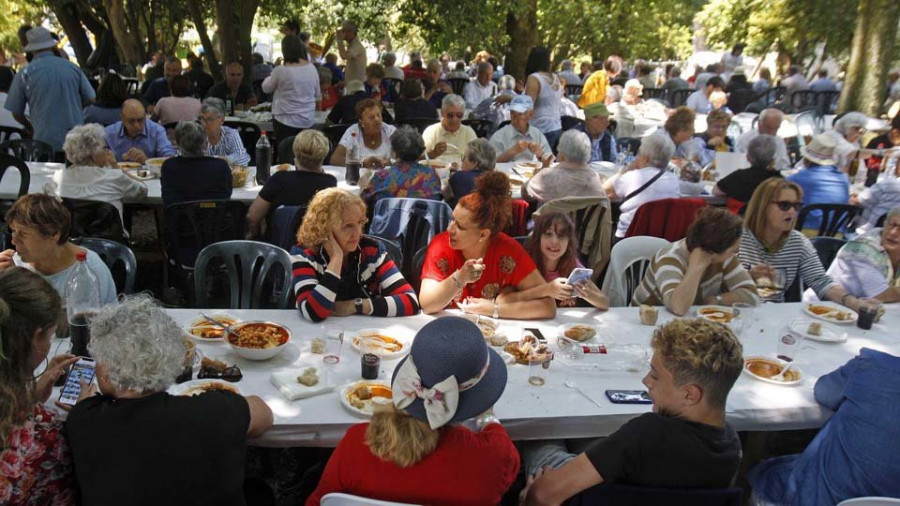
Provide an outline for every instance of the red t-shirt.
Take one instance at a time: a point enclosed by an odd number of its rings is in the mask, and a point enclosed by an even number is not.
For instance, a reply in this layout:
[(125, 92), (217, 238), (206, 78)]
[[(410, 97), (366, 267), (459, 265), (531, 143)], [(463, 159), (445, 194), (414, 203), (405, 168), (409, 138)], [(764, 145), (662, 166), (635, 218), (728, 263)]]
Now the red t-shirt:
[[(503, 233), (498, 233), (493, 238), (483, 259), (485, 270), (479, 280), (464, 287), (461, 298), (470, 297), (492, 299), (500, 294), (506, 287), (517, 287), (523, 279), (537, 268), (534, 262), (523, 247), (514, 239)], [(444, 232), (435, 236), (429, 245), (422, 272), (422, 279), (431, 279), (442, 281), (464, 265), (465, 261), (461, 251), (451, 249), (449, 242), (449, 232)]]
[(504, 428), (498, 423), (489, 424), (479, 433), (460, 426), (447, 426), (442, 429), (440, 440), (435, 451), (410, 468), (403, 468), (374, 456), (365, 444), (365, 435), (368, 423), (352, 426), (340, 442), (328, 462), (317, 488), (306, 502), (306, 506), (318, 506), (322, 497), (328, 493), (341, 492), (381, 500), (438, 506), (481, 505), (496, 505), (514, 481), (519, 471), (519, 454)]

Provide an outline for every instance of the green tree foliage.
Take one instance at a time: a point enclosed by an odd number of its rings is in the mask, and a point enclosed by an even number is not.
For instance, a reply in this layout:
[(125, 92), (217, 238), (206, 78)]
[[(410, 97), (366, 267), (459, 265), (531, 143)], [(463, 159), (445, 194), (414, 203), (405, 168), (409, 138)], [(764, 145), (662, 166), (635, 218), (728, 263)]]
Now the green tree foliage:
[(0, 43), (0, 48), (9, 52), (13, 51), (17, 52), (21, 50), (20, 44), (17, 35), (18, 28), (23, 24), (28, 24), (35, 25), (39, 24), (45, 16), (45, 9), (40, 5), (30, 2), (24, 2), (20, 0), (0, 0)]

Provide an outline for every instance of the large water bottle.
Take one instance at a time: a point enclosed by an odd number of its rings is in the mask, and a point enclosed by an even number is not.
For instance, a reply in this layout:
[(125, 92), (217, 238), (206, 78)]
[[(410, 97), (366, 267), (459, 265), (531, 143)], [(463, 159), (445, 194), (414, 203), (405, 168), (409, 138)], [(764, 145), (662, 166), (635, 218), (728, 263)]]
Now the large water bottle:
[(271, 155), (272, 151), (270, 142), (269, 142), (266, 131), (263, 131), (261, 136), (258, 141), (255, 148), (256, 152), (256, 180), (258, 184), (263, 185), (268, 179), (270, 174), (271, 160)]
[(87, 346), (90, 341), (90, 334), (89, 325), (90, 321), (100, 306), (100, 293), (99, 280), (87, 265), (87, 252), (81, 251), (76, 254), (76, 263), (67, 280), (66, 297), (66, 309), (72, 343), (71, 353), (76, 356), (88, 356)]
[(349, 184), (354, 185), (358, 184), (360, 177), (361, 162), (358, 142), (356, 132), (351, 132), (351, 142), (345, 162), (346, 169), (345, 174), (345, 181)]

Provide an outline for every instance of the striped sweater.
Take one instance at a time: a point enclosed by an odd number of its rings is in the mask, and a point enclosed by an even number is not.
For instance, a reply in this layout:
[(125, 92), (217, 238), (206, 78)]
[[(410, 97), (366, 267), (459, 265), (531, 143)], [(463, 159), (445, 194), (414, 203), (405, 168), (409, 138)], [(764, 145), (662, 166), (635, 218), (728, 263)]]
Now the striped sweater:
[[(326, 251), (317, 252), (313, 249), (296, 247), (292, 253), (292, 267), (293, 285), (296, 296), (296, 305), (302, 316), (308, 320), (316, 322), (326, 319), (333, 311), (336, 300), (352, 300), (357, 297), (370, 299), (372, 306), (372, 316), (406, 316), (418, 313), (420, 309), (416, 294), (381, 245), (369, 239), (363, 238), (357, 251), (346, 256), (343, 266), (343, 275), (357, 278), (341, 280), (341, 276), (327, 270), (328, 258)], [(337, 298), (339, 294), (355, 293), (353, 297)]]
[[(766, 249), (750, 230), (745, 228), (741, 240), (739, 254), (740, 260), (746, 270), (757, 264), (767, 264), (776, 269), (782, 269), (785, 273), (785, 288), (790, 287), (799, 273), (799, 275), (804, 287), (812, 288), (819, 298), (823, 300), (827, 291), (836, 284), (826, 272), (814, 247), (809, 239), (799, 231), (792, 230), (785, 244), (776, 252), (767, 252)], [(780, 293), (769, 299), (776, 300), (783, 300), (784, 294)]]
[[(672, 294), (681, 282), (687, 269), (690, 254), (683, 239), (668, 246), (660, 249), (654, 257), (632, 299), (632, 305), (648, 304), (652, 306), (669, 305)], [(757, 304), (759, 300), (755, 283), (749, 274), (743, 267), (735, 254), (723, 264), (711, 264), (703, 274), (693, 305), (702, 304), (707, 297), (730, 292), (738, 296), (742, 302)]]

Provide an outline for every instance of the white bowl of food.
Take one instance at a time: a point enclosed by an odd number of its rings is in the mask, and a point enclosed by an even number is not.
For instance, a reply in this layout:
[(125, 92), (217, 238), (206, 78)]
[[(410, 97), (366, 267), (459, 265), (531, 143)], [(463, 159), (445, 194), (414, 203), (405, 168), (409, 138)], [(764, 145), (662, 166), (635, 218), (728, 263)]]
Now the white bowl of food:
[(264, 321), (246, 321), (233, 326), (231, 332), (227, 332), (226, 341), (237, 356), (250, 360), (258, 361), (270, 359), (280, 354), (290, 340), (292, 332), (286, 327), (276, 323)]

